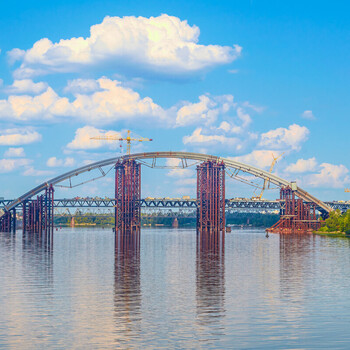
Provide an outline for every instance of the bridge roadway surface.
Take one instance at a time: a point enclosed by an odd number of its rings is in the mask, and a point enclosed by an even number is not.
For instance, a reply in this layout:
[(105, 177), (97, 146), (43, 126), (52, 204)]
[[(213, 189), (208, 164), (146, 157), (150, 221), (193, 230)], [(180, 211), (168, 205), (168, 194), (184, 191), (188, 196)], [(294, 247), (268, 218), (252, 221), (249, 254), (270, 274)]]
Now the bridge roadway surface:
[[(116, 200), (108, 198), (103, 199), (83, 198), (78, 199), (74, 198), (72, 199), (54, 199), (54, 207), (59, 208), (113, 208)], [(226, 209), (238, 209), (242, 210), (246, 209), (265, 210), (279, 210), (283, 201), (277, 200), (263, 200), (241, 199), (226, 199)], [(141, 199), (141, 207), (148, 208), (191, 208), (195, 209), (197, 207), (197, 203), (196, 199), (161, 198), (148, 198), (144, 199)], [(338, 209), (342, 212), (344, 212), (350, 208), (350, 202), (336, 201), (331, 202), (323, 202), (334, 210)], [(4, 199), (0, 201), (0, 208), (3, 208), (13, 201)]]

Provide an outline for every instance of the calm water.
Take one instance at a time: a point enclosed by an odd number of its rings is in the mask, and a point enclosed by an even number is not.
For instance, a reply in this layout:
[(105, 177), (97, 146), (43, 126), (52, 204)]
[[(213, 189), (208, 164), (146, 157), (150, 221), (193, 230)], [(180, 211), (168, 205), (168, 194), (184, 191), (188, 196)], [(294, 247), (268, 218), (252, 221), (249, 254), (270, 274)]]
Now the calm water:
[(224, 249), (209, 249), (205, 245), (197, 246), (195, 230), (147, 229), (142, 231), (140, 249), (115, 248), (113, 233), (107, 229), (64, 229), (56, 232), (52, 248), (46, 248), (37, 242), (22, 238), (20, 232), (16, 236), (0, 233), (0, 349), (68, 349), (165, 348), (302, 349), (350, 349), (350, 240), (341, 238), (284, 236), (273, 235), (266, 239), (263, 230), (234, 231), (226, 236)]

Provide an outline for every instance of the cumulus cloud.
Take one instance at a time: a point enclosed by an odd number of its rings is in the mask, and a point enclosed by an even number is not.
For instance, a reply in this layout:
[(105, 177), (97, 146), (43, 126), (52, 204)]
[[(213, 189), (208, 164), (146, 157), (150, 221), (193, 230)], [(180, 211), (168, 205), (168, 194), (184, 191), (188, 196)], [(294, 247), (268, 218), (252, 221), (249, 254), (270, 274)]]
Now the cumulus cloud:
[(278, 128), (267, 132), (262, 134), (260, 139), (259, 146), (278, 150), (279, 149), (285, 149), (300, 150), (302, 144), (307, 140), (309, 134), (309, 130), (305, 127), (294, 124), (286, 128)]
[(270, 167), (272, 163), (275, 155), (276, 157), (277, 155), (272, 153), (271, 150), (255, 150), (250, 153), (245, 155), (234, 157), (230, 157), (231, 159), (254, 166), (260, 168), (265, 168)]
[(316, 187), (339, 188), (343, 188), (345, 185), (350, 183), (349, 170), (343, 165), (335, 165), (327, 163), (323, 163), (320, 165), (320, 169), (318, 173), (308, 175), (305, 177), (305, 181), (309, 186)]
[(84, 126), (84, 127), (77, 129), (74, 138), (67, 146), (68, 149), (76, 150), (91, 149), (95, 149), (100, 148), (104, 146), (107, 146), (113, 149), (117, 147), (117, 141), (96, 140), (92, 140), (91, 137), (102, 137), (109, 136), (117, 138), (122, 138), (122, 133), (111, 130), (107, 131), (107, 130), (98, 129), (94, 127), (90, 126)]
[(315, 157), (307, 159), (298, 159), (296, 163), (293, 163), (286, 167), (288, 168), (284, 169), (288, 172), (293, 173), (303, 173), (308, 172), (315, 171), (317, 166), (317, 162)]
[(5, 151), (4, 156), (5, 157), (10, 157), (8, 158), (17, 157), (25, 157), (25, 153), (23, 148), (22, 147), (14, 148), (10, 147), (9, 149)]
[(74, 166), (75, 162), (74, 158), (68, 157), (64, 159), (58, 159), (55, 157), (50, 157), (47, 161), (47, 163), (46, 163), (48, 167), (60, 167), (64, 166), (65, 167), (69, 167)]
[[(53, 121), (59, 118), (64, 118), (73, 117), (80, 120), (88, 121), (100, 124), (105, 124), (126, 119), (147, 117), (155, 119), (159, 122), (163, 121), (167, 121), (167, 113), (149, 97), (141, 98), (138, 93), (129, 88), (123, 87), (119, 81), (102, 78), (95, 81), (100, 90), (91, 94), (75, 93), (73, 101), (71, 103), (67, 97), (61, 97), (50, 87), (44, 92), (36, 96), (21, 95), (17, 96), (13, 95), (9, 96), (7, 100), (0, 100), (0, 118), (22, 121), (35, 120), (44, 120)], [(80, 80), (75, 84), (73, 80), (70, 86), (84, 86), (85, 81)]]
[(201, 145), (205, 144), (207, 146), (215, 145), (220, 144), (226, 147), (234, 147), (235, 149), (239, 148), (240, 139), (236, 137), (229, 137), (222, 135), (217, 135), (213, 134), (209, 135), (203, 134), (203, 132), (202, 128), (196, 128), (192, 134), (193, 135), (185, 136), (183, 138), (183, 142), (184, 144)]
[(78, 78), (80, 79), (76, 79), (68, 81), (67, 85), (64, 89), (65, 92), (68, 92), (74, 94), (81, 94), (94, 92), (100, 90), (100, 86), (96, 80), (92, 79), (84, 79)]
[(48, 176), (54, 174), (54, 172), (49, 170), (38, 170), (31, 166), (32, 167), (27, 168), (23, 173), (23, 176)]
[(56, 43), (51, 42), (48, 38), (44, 38), (34, 43), (33, 47), (25, 51), (17, 48), (7, 52), (10, 62), (21, 61), (21, 65), (14, 73), (15, 77), (23, 79), (42, 74), (61, 72), (76, 72), (88, 67), (108, 67), (117, 71), (128, 71), (139, 75), (143, 73), (150, 74), (157, 74), (168, 76), (178, 76), (205, 70), (218, 65), (230, 63), (240, 55), (241, 47), (235, 44), (233, 47), (216, 45), (204, 45), (198, 44), (200, 31), (196, 25), (192, 26), (176, 17), (164, 14), (160, 16), (147, 18), (130, 16), (122, 17), (105, 17), (102, 23), (94, 25), (90, 28), (90, 36), (86, 38), (81, 37), (62, 40)]
[[(199, 102), (182, 102), (168, 109), (164, 109), (149, 97), (142, 97), (129, 87), (123, 86), (121, 82), (103, 77), (97, 80), (87, 79), (78, 79), (70, 81), (64, 91), (69, 92), (74, 96), (71, 100), (66, 97), (59, 96), (50, 86), (43, 92), (35, 96), (25, 95), (11, 95), (6, 99), (0, 100), (0, 119), (20, 121), (33, 121), (37, 120), (51, 122), (63, 121), (72, 119), (95, 125), (104, 125), (113, 123), (117, 121), (138, 121), (157, 122), (157, 126), (176, 127), (181, 127), (193, 125), (202, 125), (220, 131), (239, 134), (243, 132), (252, 122), (250, 115), (246, 112), (245, 108), (234, 102), (232, 95), (212, 96), (208, 94), (199, 96)], [(218, 129), (213, 126), (217, 121), (225, 119)]]
[(197, 125), (200, 123), (207, 125), (214, 123), (216, 121), (219, 114), (227, 112), (230, 108), (234, 106), (233, 99), (233, 95), (228, 95), (213, 97), (208, 96), (210, 95), (203, 95), (199, 97), (199, 102), (195, 103), (186, 102), (177, 112), (176, 120), (176, 124), (179, 126)]
[(24, 159), (20, 158), (21, 159), (0, 159), (0, 173), (6, 173), (11, 172), (18, 169), (22, 167), (28, 166), (31, 162), (31, 160), (23, 158)]
[(15, 129), (6, 129), (1, 131), (0, 134), (0, 145), (8, 145), (6, 146), (21, 145), (28, 144), (40, 141), (41, 139), (41, 135), (37, 132), (30, 128), (23, 128), (19, 129), (13, 128)]
[(310, 110), (306, 110), (302, 113), (302, 117), (305, 119), (311, 120), (315, 120), (316, 119), (312, 111)]
[(48, 84), (45, 82), (40, 82), (36, 83), (34, 82), (30, 79), (25, 79), (21, 80), (14, 80), (13, 84), (5, 88), (5, 92), (9, 94), (23, 94), (27, 93), (32, 94), (38, 94), (42, 92), (48, 88)]
[(166, 166), (169, 167), (175, 167), (167, 173), (167, 176), (174, 177), (178, 177), (183, 178), (190, 177), (194, 175), (194, 170), (190, 168), (181, 168), (181, 159), (171, 158), (166, 160)]

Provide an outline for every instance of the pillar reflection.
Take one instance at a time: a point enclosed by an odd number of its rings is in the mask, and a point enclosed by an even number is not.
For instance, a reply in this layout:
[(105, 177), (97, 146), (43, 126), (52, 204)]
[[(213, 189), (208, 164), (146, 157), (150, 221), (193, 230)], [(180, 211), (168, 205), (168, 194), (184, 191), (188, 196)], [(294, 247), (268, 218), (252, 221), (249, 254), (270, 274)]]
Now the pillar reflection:
[(141, 316), (141, 292), (140, 269), (140, 232), (117, 232), (115, 236), (115, 267), (114, 272), (115, 276), (114, 281), (114, 303), (116, 331), (120, 340), (126, 342), (137, 335), (140, 330)]
[[(225, 315), (225, 233), (197, 234), (196, 273), (196, 290), (197, 312), (197, 318), (200, 325), (214, 325), (219, 326), (221, 317), (222, 319)], [(220, 328), (215, 327), (216, 333)]]
[(281, 291), (282, 297), (291, 298), (294, 300), (298, 300), (303, 298), (303, 294), (305, 290), (305, 282), (310, 274), (310, 272), (317, 268), (314, 254), (316, 254), (317, 249), (315, 249), (316, 241), (316, 237), (312, 235), (300, 234), (287, 234), (285, 235), (280, 235), (280, 275)]

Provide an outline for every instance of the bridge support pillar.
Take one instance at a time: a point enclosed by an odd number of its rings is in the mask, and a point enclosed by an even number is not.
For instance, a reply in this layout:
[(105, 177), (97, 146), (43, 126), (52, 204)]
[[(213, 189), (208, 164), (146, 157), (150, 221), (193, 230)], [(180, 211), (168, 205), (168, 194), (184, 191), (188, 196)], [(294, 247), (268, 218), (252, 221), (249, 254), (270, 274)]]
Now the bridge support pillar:
[(54, 190), (52, 185), (45, 189), (45, 194), (38, 196), (35, 200), (23, 202), (23, 233), (45, 235), (45, 238), (50, 239), (53, 233), (54, 219)]
[(11, 233), (13, 225), (13, 216), (11, 211), (6, 211), (0, 220), (0, 231), (2, 232)]
[(280, 199), (282, 206), (280, 212), (280, 217), (279, 221), (265, 231), (272, 233), (311, 233), (315, 230), (319, 229), (321, 225), (320, 221), (317, 220), (316, 213), (316, 203), (304, 203), (303, 199), (296, 198), (295, 193), (290, 187), (283, 187), (280, 191)]
[(136, 233), (140, 232), (141, 222), (141, 165), (133, 160), (119, 161), (115, 167), (115, 233), (122, 232), (123, 234)]
[(207, 233), (208, 234), (217, 234), (220, 232), (224, 232), (225, 228), (225, 167), (223, 163), (218, 163), (211, 161), (207, 161), (197, 166), (197, 232), (201, 234)]

